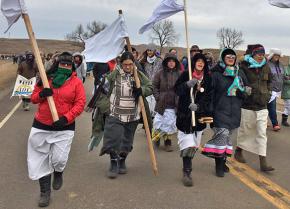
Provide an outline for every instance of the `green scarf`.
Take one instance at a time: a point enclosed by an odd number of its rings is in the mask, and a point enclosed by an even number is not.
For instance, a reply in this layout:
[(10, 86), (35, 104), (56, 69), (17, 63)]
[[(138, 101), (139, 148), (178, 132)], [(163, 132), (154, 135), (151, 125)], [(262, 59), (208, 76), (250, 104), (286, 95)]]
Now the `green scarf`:
[(237, 89), (238, 89), (243, 92), (244, 92), (244, 86), (242, 81), (240, 77), (239, 75), (238, 77), (238, 67), (227, 67), (224, 72), (223, 74), (226, 76), (234, 77), (234, 80), (230, 87), (228, 88), (227, 93), (228, 96), (236, 96), (236, 93)]
[(67, 69), (62, 68), (58, 68), (56, 72), (51, 75), (53, 79), (52, 82), (54, 88), (60, 88), (71, 75), (72, 73), (72, 71)]

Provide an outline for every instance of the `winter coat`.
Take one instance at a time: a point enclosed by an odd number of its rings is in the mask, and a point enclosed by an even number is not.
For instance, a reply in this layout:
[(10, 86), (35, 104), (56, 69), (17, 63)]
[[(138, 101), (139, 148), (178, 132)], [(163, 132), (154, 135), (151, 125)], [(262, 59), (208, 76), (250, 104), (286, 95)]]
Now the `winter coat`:
[(276, 63), (269, 61), (268, 64), (271, 70), (272, 82), (271, 81), (272, 91), (279, 92), (283, 91), (282, 90), (283, 80), (284, 72), (284, 68), (282, 64), (280, 62)]
[[(59, 117), (65, 116), (68, 121), (68, 125), (74, 123), (75, 118), (80, 115), (83, 111), (85, 106), (86, 101), (86, 97), (84, 88), (81, 80), (77, 77), (75, 71), (68, 80), (59, 88), (53, 88), (51, 78), (49, 81), (50, 87), (53, 92), (53, 97), (56, 107), (57, 112)], [(43, 86), (36, 85), (31, 97), (32, 104), (38, 104), (38, 110), (35, 115), (35, 120), (45, 125), (50, 126), (52, 125), (53, 121), (48, 102), (46, 98), (40, 98), (39, 93), (43, 90)]]
[(162, 65), (162, 59), (158, 57), (156, 57), (156, 60), (151, 64), (147, 62), (146, 61), (143, 67), (143, 68), (146, 73), (146, 74), (151, 81), (153, 80), (156, 73), (161, 69)]
[(240, 65), (240, 69), (243, 70), (244, 74), (245, 74), (248, 81), (248, 84), (252, 89), (251, 95), (244, 101), (242, 108), (250, 110), (257, 111), (264, 109), (267, 109), (267, 105), (271, 97), (271, 82), (272, 80), (271, 75), (271, 71), (267, 63), (263, 67), (259, 68), (249, 68), (249, 63), (245, 61), (242, 61)]
[(283, 80), (282, 94), (281, 97), (283, 99), (290, 99), (290, 66), (289, 64), (288, 68), (285, 69)]
[(77, 76), (79, 78), (83, 81), (86, 76), (87, 68), (86, 63), (84, 59), (83, 55), (81, 55), (81, 54), (77, 52), (78, 53), (74, 53), (73, 56), (73, 57), (78, 56), (82, 57), (81, 58), (81, 64), (77, 65), (75, 64)]
[[(206, 128), (206, 124), (202, 124), (197, 121), (202, 117), (207, 116), (209, 115), (206, 113), (204, 108), (205, 104), (204, 95), (205, 97), (205, 92), (201, 92), (197, 90), (196, 86), (194, 87), (193, 92), (196, 96), (194, 101), (199, 107), (198, 111), (195, 112), (195, 119), (196, 125), (194, 128), (192, 125), (192, 111), (188, 108), (191, 103), (190, 89), (187, 85), (186, 83), (189, 79), (189, 75), (188, 71), (184, 71), (180, 76), (176, 82), (175, 85), (175, 89), (176, 93), (179, 97), (178, 101), (176, 125), (178, 129), (179, 130), (187, 134), (192, 133), (196, 131), (201, 131)], [(205, 88), (205, 84), (204, 79), (201, 83), (201, 87)]]
[[(144, 98), (153, 94), (153, 88), (152, 83), (142, 72), (138, 71), (138, 75), (140, 80), (142, 91), (143, 99), (147, 117), (148, 122), (150, 130), (152, 130), (153, 125), (152, 124), (152, 119), (150, 113), (149, 107), (146, 99)], [(106, 115), (109, 115), (110, 99), (111, 94), (113, 90), (117, 76), (119, 72), (118, 70), (115, 70), (108, 75), (107, 75), (106, 79), (108, 80), (109, 86), (109, 90), (107, 94), (107, 95), (102, 94), (102, 95), (97, 102), (97, 107), (108, 112)]]
[(36, 76), (38, 72), (38, 68), (36, 62), (34, 61), (31, 65), (25, 61), (21, 62), (18, 66), (17, 73), (18, 74), (28, 79), (30, 79), (34, 77), (36, 77)]
[[(180, 64), (176, 57), (174, 56), (168, 56), (164, 59), (162, 69), (157, 72), (154, 77), (153, 84), (153, 94), (155, 98), (156, 102), (155, 111), (162, 115), (164, 114), (165, 109), (176, 109), (178, 102), (178, 97), (175, 92), (174, 86), (176, 82), (180, 75)], [(176, 68), (174, 69), (170, 69), (166, 66), (168, 62), (167, 59), (175, 59), (176, 64)]]
[[(226, 128), (230, 130), (240, 127), (241, 113), (241, 107), (244, 99), (237, 96), (228, 96), (227, 92), (229, 88), (232, 84), (234, 80), (234, 77), (228, 76), (223, 75), (224, 69), (218, 64), (211, 69), (210, 79), (206, 88), (206, 103), (205, 107), (207, 111), (212, 113), (213, 119), (213, 126), (217, 128)], [(243, 71), (239, 70), (238, 73), (244, 85), (247, 85), (247, 79)]]

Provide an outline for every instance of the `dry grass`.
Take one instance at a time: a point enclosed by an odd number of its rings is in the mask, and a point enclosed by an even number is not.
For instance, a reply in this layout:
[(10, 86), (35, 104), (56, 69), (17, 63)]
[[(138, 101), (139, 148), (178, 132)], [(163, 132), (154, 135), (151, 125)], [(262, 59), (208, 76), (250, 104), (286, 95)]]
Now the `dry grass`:
[(9, 86), (11, 86), (15, 81), (16, 77), (17, 65), (13, 65), (11, 62), (5, 61), (0, 61), (0, 92), (2, 91)]

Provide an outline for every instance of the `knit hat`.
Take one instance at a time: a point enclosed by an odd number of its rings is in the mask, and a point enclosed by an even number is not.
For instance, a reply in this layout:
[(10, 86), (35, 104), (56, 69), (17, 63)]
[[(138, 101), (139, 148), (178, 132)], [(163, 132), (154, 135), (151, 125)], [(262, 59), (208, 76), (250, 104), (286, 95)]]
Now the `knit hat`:
[(275, 54), (276, 55), (282, 56), (282, 53), (280, 49), (276, 48), (272, 48), (271, 50), (270, 48), (269, 57), (268, 55), (268, 60), (271, 60)]
[(200, 51), (198, 52), (202, 53), (202, 50), (200, 50), (198, 45), (192, 45), (190, 51), (190, 52), (195, 51)]
[[(228, 55), (235, 55), (236, 57), (236, 54), (234, 50), (230, 48), (225, 48), (221, 53), (220, 57), (220, 61), (226, 62), (225, 61), (225, 56)], [(236, 63), (236, 60), (235, 61)]]
[(147, 50), (155, 51), (156, 49), (156, 45), (152, 43), (147, 46)]
[(265, 54), (265, 48), (260, 44), (257, 44), (253, 45), (253, 46), (252, 50), (251, 55), (254, 56), (257, 54)]

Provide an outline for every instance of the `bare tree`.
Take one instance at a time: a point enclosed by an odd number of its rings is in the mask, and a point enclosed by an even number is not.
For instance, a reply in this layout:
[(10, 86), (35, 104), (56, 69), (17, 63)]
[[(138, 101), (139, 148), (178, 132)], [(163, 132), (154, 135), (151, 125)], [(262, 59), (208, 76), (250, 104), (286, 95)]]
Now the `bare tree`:
[(164, 46), (171, 46), (178, 43), (179, 36), (176, 32), (172, 21), (168, 20), (165, 20), (155, 24), (150, 35), (150, 39), (152, 43), (155, 43), (160, 46), (160, 52), (162, 55), (162, 53)]
[(104, 29), (107, 25), (101, 22), (94, 21), (92, 22), (87, 24), (86, 29), (87, 29), (86, 32), (82, 24), (79, 24), (74, 31), (70, 33), (65, 36), (66, 39), (69, 40), (77, 42), (80, 42), (84, 44), (85, 40), (95, 35)]
[(219, 29), (217, 33), (217, 37), (219, 41), (219, 43), (221, 48), (225, 48), (225, 47), (234, 49), (238, 47), (239, 46), (244, 43), (243, 35), (242, 31), (239, 31), (235, 29), (230, 28), (226, 28), (224, 27), (220, 29)]

